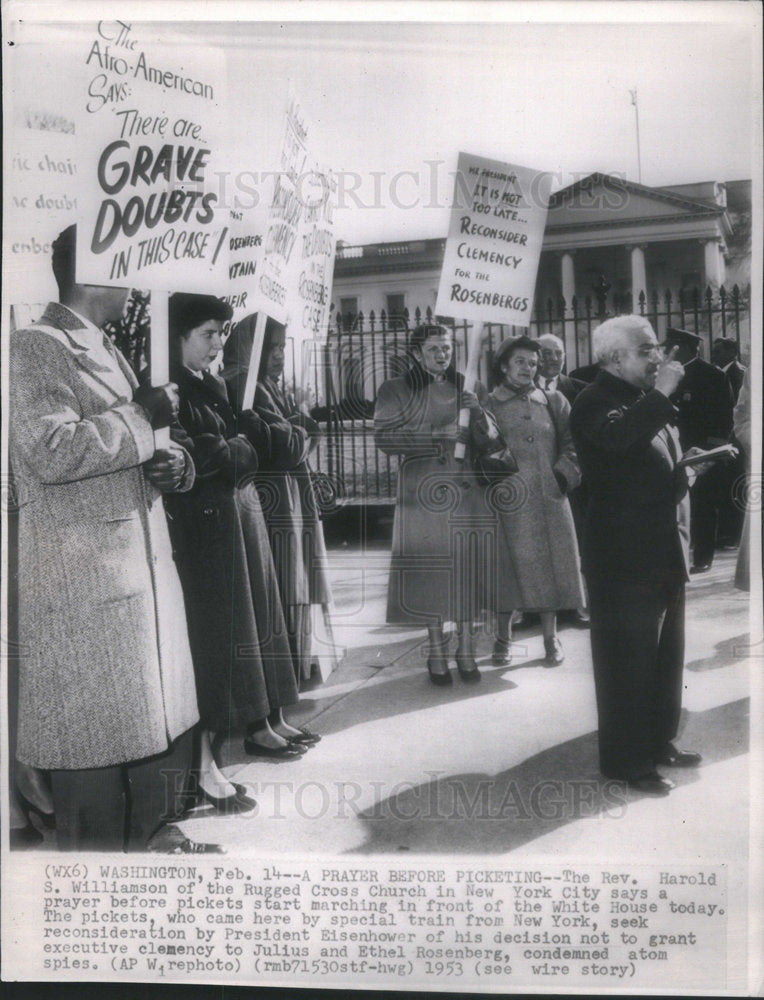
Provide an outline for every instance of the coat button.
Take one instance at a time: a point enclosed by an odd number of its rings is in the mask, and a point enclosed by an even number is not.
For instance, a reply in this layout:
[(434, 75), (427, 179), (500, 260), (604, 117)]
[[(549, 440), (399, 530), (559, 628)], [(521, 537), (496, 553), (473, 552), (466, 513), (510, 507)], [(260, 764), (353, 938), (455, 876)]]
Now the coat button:
[(523, 418), (527, 420), (531, 420), (532, 418), (530, 414), (529, 413), (523, 415)]
[(532, 435), (528, 435), (526, 439), (527, 441), (532, 443), (534, 441), (534, 437)]

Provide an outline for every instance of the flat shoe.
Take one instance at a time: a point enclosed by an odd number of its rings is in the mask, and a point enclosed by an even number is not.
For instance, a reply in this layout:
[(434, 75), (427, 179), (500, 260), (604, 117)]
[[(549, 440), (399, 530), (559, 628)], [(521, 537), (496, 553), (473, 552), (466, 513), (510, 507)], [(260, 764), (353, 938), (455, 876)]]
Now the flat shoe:
[(307, 747), (289, 742), (281, 747), (271, 747), (260, 744), (248, 738), (244, 740), (244, 748), (246, 753), (250, 755), (283, 760), (292, 760), (300, 758), (307, 751)]
[(199, 800), (210, 804), (220, 813), (226, 815), (242, 815), (254, 812), (257, 808), (257, 801), (246, 794), (246, 788), (240, 784), (232, 783), (235, 790), (235, 794), (225, 797), (215, 797), (208, 792), (200, 785), (198, 791)]
[(702, 758), (700, 754), (696, 752), (682, 750), (677, 748), (670, 744), (664, 751), (657, 761), (659, 765), (671, 767), (688, 768), (698, 767), (702, 762)]
[[(436, 658), (428, 658), (427, 665), (428, 672), (431, 682), (437, 686), (447, 686), (453, 684), (453, 679), (445, 658), (440, 657)], [(445, 665), (445, 671), (441, 670), (434, 670), (433, 667), (441, 667)]]
[(321, 741), (321, 735), (314, 733), (306, 728), (300, 728), (298, 734), (285, 737), (290, 743), (299, 745), (312, 746)]
[(554, 637), (551, 641), (544, 640), (545, 658), (545, 664), (549, 666), (556, 666), (564, 662), (565, 656), (562, 646), (558, 638)]
[(672, 781), (663, 777), (657, 772), (654, 771), (648, 774), (628, 780), (627, 784), (632, 788), (647, 794), (659, 796), (664, 796), (668, 795), (670, 791), (676, 787)]
[(497, 666), (507, 666), (511, 664), (512, 660), (511, 640), (507, 640), (497, 639), (494, 644), (492, 655), (492, 663)]
[(480, 681), (481, 675), (479, 670), (472, 655), (464, 657), (457, 654), (455, 658), (458, 672), (462, 680), (467, 683), (475, 683)]

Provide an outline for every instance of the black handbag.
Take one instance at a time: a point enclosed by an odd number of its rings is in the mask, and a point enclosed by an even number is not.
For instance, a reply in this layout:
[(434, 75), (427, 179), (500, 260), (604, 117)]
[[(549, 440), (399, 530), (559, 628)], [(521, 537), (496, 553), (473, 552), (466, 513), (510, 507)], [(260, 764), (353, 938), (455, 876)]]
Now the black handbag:
[(479, 482), (484, 485), (491, 485), (517, 472), (519, 468), (514, 455), (501, 437), (498, 438), (492, 451), (477, 454), (472, 458), (473, 470)]

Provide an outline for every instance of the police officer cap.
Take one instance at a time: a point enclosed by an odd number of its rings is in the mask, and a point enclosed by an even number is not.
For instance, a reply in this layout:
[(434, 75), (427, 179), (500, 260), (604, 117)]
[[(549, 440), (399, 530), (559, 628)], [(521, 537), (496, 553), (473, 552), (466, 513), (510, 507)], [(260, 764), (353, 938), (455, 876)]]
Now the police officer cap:
[(701, 343), (701, 337), (693, 332), (687, 330), (676, 328), (669, 328), (666, 332), (665, 344), (668, 346), (676, 344), (683, 345), (691, 348), (697, 350)]

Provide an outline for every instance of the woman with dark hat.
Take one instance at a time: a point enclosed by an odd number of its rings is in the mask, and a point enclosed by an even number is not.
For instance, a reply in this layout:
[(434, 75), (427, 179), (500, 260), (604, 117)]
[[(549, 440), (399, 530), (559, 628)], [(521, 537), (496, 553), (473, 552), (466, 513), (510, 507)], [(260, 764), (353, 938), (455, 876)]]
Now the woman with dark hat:
[(562, 663), (565, 656), (556, 632), (556, 611), (585, 604), (574, 525), (567, 494), (580, 483), (580, 471), (569, 429), (570, 405), (562, 394), (537, 388), (534, 382), (538, 361), (539, 345), (526, 335), (505, 341), (497, 348), (494, 364), (498, 384), (485, 401), (485, 408), (494, 415), (501, 435), (517, 461), (519, 471), (508, 480), (506, 494), (495, 504), (499, 524), (497, 585), (496, 589), (497, 635), (492, 661), (499, 666), (511, 661), (511, 618), (513, 610), (540, 612), (546, 661), (551, 667)]
[[(428, 632), (427, 665), (431, 681), (438, 686), (453, 683), (447, 659), (448, 638), (443, 629), (445, 621), (456, 621), (458, 641), (455, 660), (461, 678), (468, 682), (480, 680), (472, 649), (472, 625), (485, 603), (484, 589), (487, 578), (485, 527), (486, 519), (485, 494), (471, 471), (469, 449), (485, 444), (493, 427), (474, 394), (463, 390), (463, 376), (454, 369), (452, 331), (435, 323), (415, 327), (408, 341), (413, 364), (406, 375), (386, 381), (380, 388), (375, 409), (375, 439), (378, 448), (387, 454), (401, 456), (387, 604), (387, 623), (426, 625)], [(470, 409), (470, 439), (466, 461), (458, 462), (454, 457), (460, 408)]]
[(199, 786), (202, 797), (223, 812), (241, 812), (254, 808), (254, 802), (220, 772), (216, 759), (223, 738), (232, 732), (246, 733), (246, 751), (279, 758), (298, 758), (303, 750), (278, 731), (284, 728), (282, 709), (298, 700), (265, 530), (248, 539), (236, 500), (238, 490), (257, 470), (261, 454), (267, 454), (269, 443), (268, 427), (252, 415), (236, 420), (223, 382), (207, 370), (221, 349), (221, 329), (231, 316), (231, 307), (211, 295), (175, 294), (169, 300), (172, 378), (178, 385), (180, 400), (178, 438), (193, 455), (197, 478), (191, 492), (165, 496), (177, 566), (183, 587), (202, 727)]
[[(261, 461), (256, 479), (270, 541), (298, 687), (301, 679), (309, 679), (311, 672), (311, 605), (327, 605), (331, 598), (327, 572), (325, 543), (307, 459), (317, 441), (318, 425), (282, 385), (285, 357), (286, 327), (268, 317), (261, 353), (253, 409), (259, 420), (267, 426), (270, 442), (269, 455)], [(225, 344), (222, 375), (228, 386), (229, 395), (236, 409), (240, 408), (248, 373), (257, 316), (252, 314), (236, 324)], [(248, 505), (242, 505), (242, 517), (246, 520)], [(241, 414), (242, 419), (253, 411), (249, 410)]]

